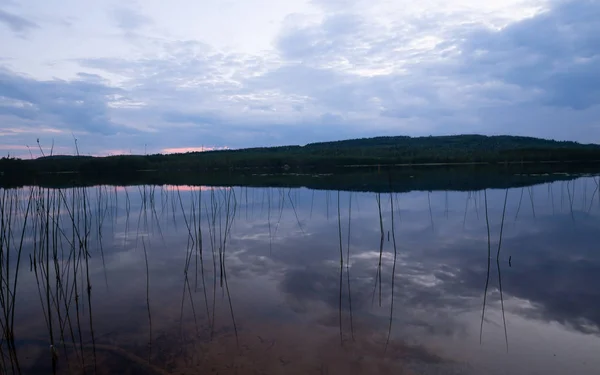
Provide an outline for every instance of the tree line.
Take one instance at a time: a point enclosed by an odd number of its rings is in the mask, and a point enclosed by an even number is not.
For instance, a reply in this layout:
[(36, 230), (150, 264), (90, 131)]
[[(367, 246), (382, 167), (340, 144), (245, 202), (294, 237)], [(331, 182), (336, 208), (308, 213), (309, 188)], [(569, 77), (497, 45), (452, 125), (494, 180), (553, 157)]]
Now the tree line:
[(126, 155), (101, 157), (56, 155), (25, 160), (7, 157), (0, 159), (0, 171), (6, 176), (32, 175), (73, 172), (91, 176), (111, 176), (126, 175), (140, 171), (188, 171), (207, 172), (229, 170), (332, 171), (341, 167), (356, 166), (382, 166), (400, 164), (445, 163), (500, 163), (563, 162), (589, 162), (600, 161), (600, 146), (525, 137), (500, 136), (460, 135), (433, 137), (380, 137), (316, 143), (300, 146), (269, 147), (184, 153), (180, 154)]

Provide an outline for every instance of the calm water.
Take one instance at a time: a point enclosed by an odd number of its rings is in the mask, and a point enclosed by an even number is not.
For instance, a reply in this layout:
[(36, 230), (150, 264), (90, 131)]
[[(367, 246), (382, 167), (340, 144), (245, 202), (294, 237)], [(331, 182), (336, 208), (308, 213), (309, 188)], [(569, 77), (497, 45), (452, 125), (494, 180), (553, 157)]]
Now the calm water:
[(2, 365), (5, 373), (191, 374), (195, 373), (244, 374), (374, 374), (597, 374), (600, 367), (600, 310), (598, 234), (600, 230), (600, 199), (596, 177), (513, 189), (466, 192), (357, 193), (284, 188), (105, 187), (56, 190), (36, 188), (0, 190), (2, 215)]

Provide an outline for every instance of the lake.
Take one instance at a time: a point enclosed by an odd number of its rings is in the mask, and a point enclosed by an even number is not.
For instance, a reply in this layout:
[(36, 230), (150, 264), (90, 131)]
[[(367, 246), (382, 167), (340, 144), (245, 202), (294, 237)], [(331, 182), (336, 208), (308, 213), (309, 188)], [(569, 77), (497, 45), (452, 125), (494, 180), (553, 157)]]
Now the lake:
[(559, 177), (511, 188), (468, 191), (339, 191), (281, 187), (219, 187), (174, 185), (100, 186), (57, 189), (40, 187), (0, 189), (0, 256), (2, 289), (0, 305), (2, 373), (11, 374), (197, 374), (596, 374), (600, 364), (600, 279), (600, 194), (596, 175)]

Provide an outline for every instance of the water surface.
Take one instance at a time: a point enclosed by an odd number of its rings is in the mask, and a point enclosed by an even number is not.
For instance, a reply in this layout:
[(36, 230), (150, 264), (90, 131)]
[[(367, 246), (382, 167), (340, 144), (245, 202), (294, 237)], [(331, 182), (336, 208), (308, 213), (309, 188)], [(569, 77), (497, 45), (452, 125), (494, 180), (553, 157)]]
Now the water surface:
[(600, 208), (597, 177), (583, 177), (572, 180), (501, 190), (380, 193), (278, 188), (151, 186), (51, 189), (32, 187), (0, 191), (2, 198), (2, 365), (6, 373), (121, 373), (362, 374), (382, 373), (431, 374), (595, 374), (598, 366), (600, 310), (599, 295), (600, 256), (597, 249)]

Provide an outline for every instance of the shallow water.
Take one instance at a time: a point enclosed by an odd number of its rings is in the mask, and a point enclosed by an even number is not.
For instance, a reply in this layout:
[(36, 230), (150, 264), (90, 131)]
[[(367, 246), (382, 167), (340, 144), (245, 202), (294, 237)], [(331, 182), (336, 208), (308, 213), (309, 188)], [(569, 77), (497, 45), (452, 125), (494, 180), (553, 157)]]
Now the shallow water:
[[(5, 373), (122, 373), (357, 374), (389, 373), (398, 374), (595, 374), (599, 365), (600, 292), (596, 287), (600, 264), (597, 242), (600, 208), (597, 178), (583, 178), (515, 189), (462, 192), (365, 193), (283, 188), (219, 188), (174, 186), (108, 187), (50, 190), (35, 188), (3, 191), (2, 324), (14, 328), (14, 346), (2, 335), (3, 368)], [(11, 325), (13, 291), (15, 291), (14, 321)], [(23, 242), (20, 260), (17, 255), (22, 234)]]

